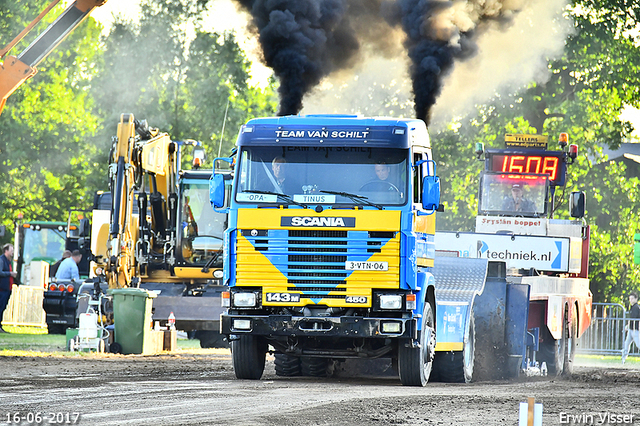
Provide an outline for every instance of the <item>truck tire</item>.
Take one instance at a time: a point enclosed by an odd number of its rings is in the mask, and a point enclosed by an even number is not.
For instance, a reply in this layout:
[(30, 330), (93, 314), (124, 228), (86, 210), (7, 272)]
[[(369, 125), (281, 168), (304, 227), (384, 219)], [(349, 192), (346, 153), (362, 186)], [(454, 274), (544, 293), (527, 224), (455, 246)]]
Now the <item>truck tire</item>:
[(195, 338), (199, 340), (201, 348), (229, 348), (229, 345), (222, 334), (218, 331), (212, 330), (198, 330), (195, 334)]
[(575, 316), (570, 319), (565, 319), (565, 331), (566, 341), (564, 357), (564, 364), (562, 374), (567, 376), (573, 374), (573, 367), (576, 349), (577, 347), (577, 319)]
[(475, 323), (473, 310), (470, 315), (469, 327), (466, 331), (462, 351), (437, 352), (434, 359), (433, 365), (432, 380), (451, 383), (468, 383), (473, 380), (475, 357)]
[(335, 363), (331, 359), (327, 358), (305, 357), (301, 357), (301, 373), (303, 376), (322, 377), (329, 377), (333, 376)]
[(544, 341), (540, 343), (539, 355), (538, 359), (540, 363), (546, 362), (549, 376), (558, 376), (562, 374), (564, 365), (566, 343), (566, 339), (564, 337), (558, 340), (554, 339), (548, 330), (546, 332)]
[(275, 366), (275, 371), (277, 376), (286, 377), (301, 376), (301, 358), (282, 353), (276, 353), (274, 362)]
[(408, 386), (425, 386), (429, 379), (433, 365), (433, 360), (435, 352), (435, 324), (434, 315), (430, 302), (425, 302), (421, 321), (422, 325), (419, 335), (419, 343), (418, 347), (412, 347), (410, 340), (402, 340), (398, 342), (398, 366), (401, 383)]
[(260, 379), (264, 371), (267, 348), (267, 343), (260, 337), (247, 335), (245, 336), (239, 336), (238, 340), (234, 340), (231, 346), (233, 366), (235, 374), (238, 379), (247, 379), (256, 380)]

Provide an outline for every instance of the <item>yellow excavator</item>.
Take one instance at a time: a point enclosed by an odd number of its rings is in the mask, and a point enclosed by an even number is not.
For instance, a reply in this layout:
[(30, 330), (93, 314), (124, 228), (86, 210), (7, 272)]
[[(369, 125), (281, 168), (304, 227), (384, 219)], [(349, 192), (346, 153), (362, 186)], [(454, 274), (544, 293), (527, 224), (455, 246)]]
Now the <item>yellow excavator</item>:
[[(179, 330), (194, 331), (203, 348), (224, 345), (219, 331), (219, 317), (223, 310), (221, 301), (222, 293), (226, 288), (221, 285), (223, 257), (223, 237), (227, 224), (227, 215), (214, 211), (209, 202), (209, 181), (212, 171), (199, 168), (204, 160), (204, 150), (200, 143), (192, 140), (174, 141), (167, 134), (149, 126), (145, 120), (137, 121), (132, 114), (122, 114), (110, 154), (109, 176), (111, 200), (93, 212), (91, 243), (97, 278), (112, 289), (130, 287), (142, 288), (157, 294), (153, 302), (153, 320), (164, 322), (173, 312), (176, 326)], [(181, 169), (181, 152), (189, 146), (193, 149), (193, 164), (190, 170)], [(228, 174), (228, 188), (232, 182)]]
[(6, 46), (0, 50), (0, 95), (0, 113), (1, 113), (8, 97), (27, 80), (37, 73), (37, 66), (66, 38), (68, 34), (80, 25), (94, 9), (105, 4), (107, 0), (76, 0), (22, 52), (16, 56), (7, 55), (12, 48), (18, 43), (56, 6), (60, 0), (54, 0), (15, 38)]

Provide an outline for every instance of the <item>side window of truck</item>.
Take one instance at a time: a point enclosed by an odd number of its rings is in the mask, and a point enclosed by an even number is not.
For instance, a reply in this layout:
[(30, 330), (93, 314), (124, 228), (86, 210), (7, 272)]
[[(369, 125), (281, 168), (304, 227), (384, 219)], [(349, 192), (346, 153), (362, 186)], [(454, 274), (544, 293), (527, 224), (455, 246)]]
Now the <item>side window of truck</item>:
[[(421, 165), (417, 167), (412, 167), (413, 171), (413, 203), (420, 204), (421, 200), (423, 172), (423, 166)], [(414, 152), (412, 164), (415, 165), (419, 161), (425, 158), (424, 154), (420, 152)]]

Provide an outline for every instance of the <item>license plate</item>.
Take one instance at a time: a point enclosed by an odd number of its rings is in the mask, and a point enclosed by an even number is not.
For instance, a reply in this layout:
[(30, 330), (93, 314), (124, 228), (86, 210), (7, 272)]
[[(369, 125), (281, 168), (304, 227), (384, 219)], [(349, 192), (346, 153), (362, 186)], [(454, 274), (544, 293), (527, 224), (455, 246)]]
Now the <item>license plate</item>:
[(369, 270), (374, 271), (388, 271), (388, 262), (363, 261), (362, 262), (354, 261), (345, 261), (345, 270), (360, 270), (365, 271)]
[(293, 302), (295, 303), (300, 302), (300, 293), (266, 293), (266, 302)]

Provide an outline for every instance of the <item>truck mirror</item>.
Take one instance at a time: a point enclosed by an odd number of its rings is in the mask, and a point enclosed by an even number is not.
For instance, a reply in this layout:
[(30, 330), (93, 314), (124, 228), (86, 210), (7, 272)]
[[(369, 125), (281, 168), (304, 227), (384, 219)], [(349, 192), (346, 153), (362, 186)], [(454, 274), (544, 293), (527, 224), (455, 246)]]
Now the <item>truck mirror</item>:
[(576, 192), (571, 192), (569, 200), (570, 216), (576, 218), (583, 218), (585, 214), (586, 197), (584, 192), (580, 191), (574, 191)]
[(79, 237), (87, 237), (89, 236), (91, 231), (91, 227), (89, 219), (85, 218), (79, 220)]
[(440, 181), (438, 176), (426, 176), (423, 178), (422, 189), (422, 205), (423, 209), (428, 210), (438, 210), (440, 203), (440, 196), (441, 192), (440, 187)]
[(211, 204), (214, 209), (219, 209), (225, 207), (225, 186), (224, 175), (219, 173), (214, 173), (210, 179), (209, 184), (210, 200)]

